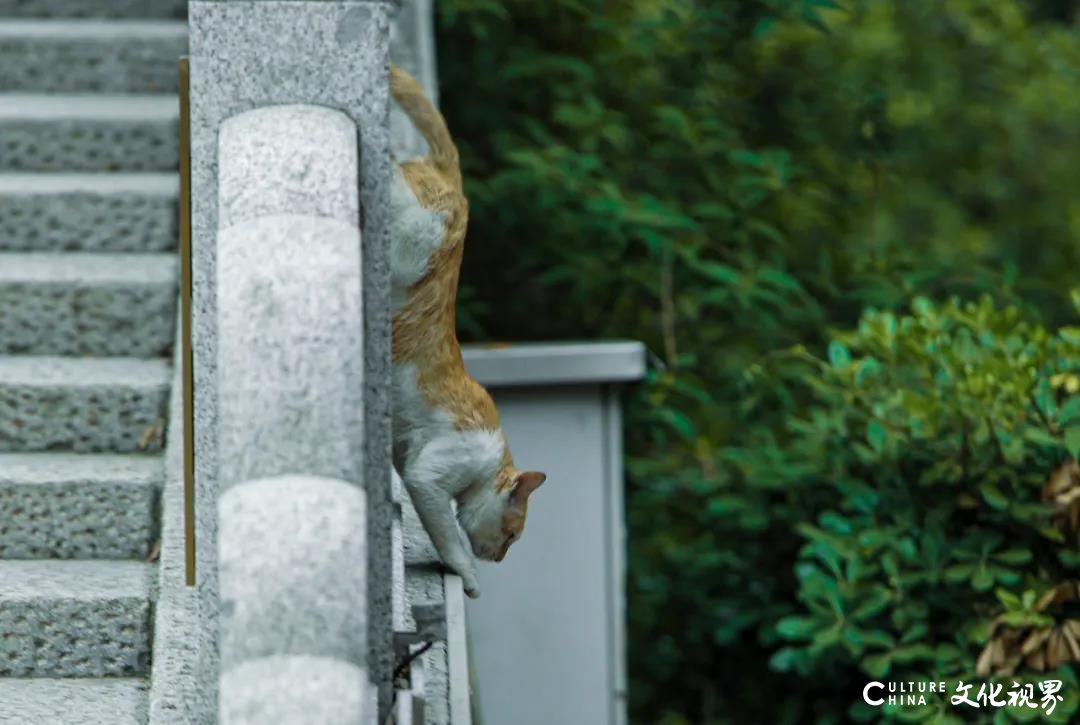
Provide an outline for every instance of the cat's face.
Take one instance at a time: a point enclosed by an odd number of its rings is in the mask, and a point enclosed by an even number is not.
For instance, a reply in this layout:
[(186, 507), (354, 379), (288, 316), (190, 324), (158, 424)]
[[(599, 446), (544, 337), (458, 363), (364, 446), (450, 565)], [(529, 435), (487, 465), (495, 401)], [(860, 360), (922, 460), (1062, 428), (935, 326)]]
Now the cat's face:
[(498, 562), (503, 559), (512, 543), (521, 537), (525, 524), (529, 497), (546, 479), (546, 474), (533, 471), (514, 472), (508, 476), (509, 481), (466, 532), (475, 556), (482, 560)]

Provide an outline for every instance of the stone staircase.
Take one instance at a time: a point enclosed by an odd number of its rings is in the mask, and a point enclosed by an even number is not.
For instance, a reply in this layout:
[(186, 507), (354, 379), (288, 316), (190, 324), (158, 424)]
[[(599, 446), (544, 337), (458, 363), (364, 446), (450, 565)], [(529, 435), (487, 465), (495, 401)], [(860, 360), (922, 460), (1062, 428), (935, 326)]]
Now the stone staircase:
[(158, 533), (158, 503), (163, 476), (161, 428), (166, 417), (177, 294), (176, 226), (177, 146), (176, 58), (186, 51), (185, 3), (174, 0), (0, 0), (0, 723), (32, 723), (125, 725), (146, 722), (156, 564), (147, 559)]

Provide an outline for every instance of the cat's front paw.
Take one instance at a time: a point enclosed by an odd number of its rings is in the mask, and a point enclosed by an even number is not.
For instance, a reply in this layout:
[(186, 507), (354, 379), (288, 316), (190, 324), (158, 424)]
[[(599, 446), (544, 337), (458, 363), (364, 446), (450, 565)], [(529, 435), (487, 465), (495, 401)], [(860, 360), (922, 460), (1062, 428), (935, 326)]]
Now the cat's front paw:
[(479, 585), (474, 563), (468, 560), (463, 560), (450, 563), (448, 563), (448, 568), (456, 574), (461, 577), (464, 591), (470, 598), (475, 599), (479, 597)]
[(480, 594), (477, 582), (474, 580), (471, 585), (463, 577), (463, 588), (466, 595), (472, 599), (477, 599)]

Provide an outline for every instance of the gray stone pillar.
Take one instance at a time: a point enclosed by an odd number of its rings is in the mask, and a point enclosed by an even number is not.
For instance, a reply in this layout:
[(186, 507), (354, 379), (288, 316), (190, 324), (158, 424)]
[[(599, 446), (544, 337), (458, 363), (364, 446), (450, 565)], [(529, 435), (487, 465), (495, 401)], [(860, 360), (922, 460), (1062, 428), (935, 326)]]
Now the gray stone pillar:
[(310, 476), (282, 476), (247, 481), (227, 489), (220, 502), (221, 677), (219, 725), (306, 725), (311, 722), (362, 725), (374, 720), (378, 701), (364, 664), (366, 658), (364, 500), (363, 489), (341, 480)]
[[(388, 711), (392, 662), (389, 419), (390, 344), (386, 209), (390, 179), (387, 70), (391, 3), (373, 1), (195, 0), (189, 4), (191, 88), (193, 287), (198, 602), (201, 638), (197, 670), (201, 711), (259, 718), (267, 714), (239, 700), (218, 701), (218, 677), (250, 676), (267, 692), (297, 664), (289, 653), (329, 659), (322, 683), (355, 682), (356, 647), (365, 648), (369, 678), (379, 687), (380, 713)], [(305, 639), (299, 624), (274, 653), (266, 648), (244, 653), (233, 646), (229, 628), (267, 626), (270, 615), (249, 604), (267, 592), (233, 587), (263, 568), (244, 569), (250, 538), (233, 536), (261, 506), (282, 506), (266, 513), (273, 534), (292, 539), (296, 556), (356, 561), (356, 571), (367, 570), (366, 594), (348, 571), (326, 599), (307, 602), (308, 611), (326, 611), (336, 631), (364, 624), (342, 616), (335, 602), (366, 595), (366, 636), (349, 639), (352, 655)], [(314, 548), (299, 525), (334, 499), (339, 535)], [(366, 509), (365, 546), (358, 547), (351, 521)], [(260, 721), (291, 722), (283, 711)], [(289, 493), (280, 501), (267, 501), (284, 486)], [(218, 532), (218, 500), (223, 524), (234, 533)]]
[[(376, 704), (363, 702), (366, 690), (366, 509), (363, 488), (363, 324), (358, 189), (358, 149), (355, 124), (342, 112), (310, 105), (265, 106), (227, 119), (220, 127), (217, 255), (220, 494), (218, 513), (221, 684), (219, 696), (221, 725), (323, 721), (360, 725)], [(344, 690), (320, 701), (328, 681)]]

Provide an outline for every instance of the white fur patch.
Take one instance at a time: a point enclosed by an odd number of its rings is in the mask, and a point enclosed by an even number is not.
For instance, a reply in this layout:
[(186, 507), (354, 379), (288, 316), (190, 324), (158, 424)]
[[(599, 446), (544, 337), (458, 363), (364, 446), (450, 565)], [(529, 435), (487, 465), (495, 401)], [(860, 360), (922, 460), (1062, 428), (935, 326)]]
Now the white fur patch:
[(418, 370), (414, 363), (394, 364), (392, 372), (392, 429), (394, 462), (399, 468), (406, 464), (406, 458), (411, 455), (416, 455), (427, 441), (439, 435), (452, 431), (453, 427), (449, 416), (443, 411), (428, 405), (421, 395), (418, 385)]
[(442, 245), (445, 232), (445, 217), (443, 213), (424, 208), (420, 203), (401, 172), (396, 170), (391, 188), (390, 201), (390, 250), (392, 289), (392, 313), (396, 313), (407, 302), (407, 290), (426, 274), (431, 256)]
[(393, 366), (393, 434), (396, 463), (405, 468), (413, 482), (437, 483), (454, 497), (470, 485), (494, 476), (502, 460), (505, 442), (501, 432), (494, 430), (454, 431), (449, 414), (439, 408), (428, 406), (421, 396), (417, 383), (417, 369), (413, 363)]
[(440, 435), (427, 442), (407, 467), (409, 477), (418, 482), (437, 485), (455, 498), (472, 485), (479, 483), (488, 484), (495, 474), (503, 455), (503, 439), (496, 431), (480, 430), (476, 431), (456, 431)]

